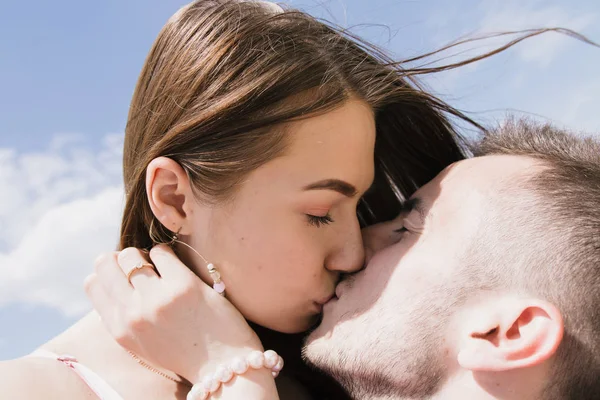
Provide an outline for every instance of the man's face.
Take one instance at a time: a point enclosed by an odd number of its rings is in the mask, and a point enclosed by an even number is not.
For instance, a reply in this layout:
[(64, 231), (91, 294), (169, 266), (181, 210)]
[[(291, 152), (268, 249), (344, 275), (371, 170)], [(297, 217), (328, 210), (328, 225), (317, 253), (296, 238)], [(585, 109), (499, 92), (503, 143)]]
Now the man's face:
[(491, 204), (497, 204), (505, 185), (534, 164), (529, 158), (510, 156), (491, 156), (467, 160), (454, 164), (416, 192), (400, 215), (394, 220), (367, 228), (363, 233), (368, 263), (366, 268), (340, 283), (336, 291), (337, 297), (325, 305), (322, 324), (308, 337), (305, 355), (312, 363), (330, 373), (359, 396), (378, 396), (397, 388), (395, 396), (423, 398), (434, 393), (452, 368), (456, 367), (453, 343), (457, 337), (452, 333), (453, 318), (467, 301), (473, 288), (481, 288), (482, 278), (465, 273), (474, 242), (489, 218), (493, 212)]

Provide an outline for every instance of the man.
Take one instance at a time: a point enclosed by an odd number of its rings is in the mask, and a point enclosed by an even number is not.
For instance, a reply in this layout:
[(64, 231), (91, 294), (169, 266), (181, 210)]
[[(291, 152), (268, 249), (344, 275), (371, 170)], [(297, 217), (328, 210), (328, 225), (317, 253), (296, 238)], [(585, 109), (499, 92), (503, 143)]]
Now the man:
[[(322, 323), (309, 335), (304, 352), (306, 359), (341, 382), (356, 399), (545, 399), (600, 399), (600, 143), (573, 136), (547, 126), (511, 122), (496, 131), (486, 134), (473, 150), (476, 157), (452, 165), (407, 200), (397, 219), (367, 228), (363, 234), (367, 252), (366, 268), (339, 283), (335, 297), (324, 306)], [(149, 252), (162, 278), (152, 275), (152, 290), (138, 290), (133, 299), (117, 297), (93, 282), (104, 281), (105, 287), (126, 281), (127, 269), (139, 261), (126, 256), (146, 257), (135, 248), (103, 261), (87, 289), (104, 322), (120, 344), (149, 361), (197, 382), (234, 351), (257, 347), (242, 316), (230, 304), (201, 282), (164, 245)], [(222, 398), (276, 398), (271, 374), (256, 371), (238, 378), (221, 393)]]
[(338, 285), (337, 298), (325, 306), (322, 324), (310, 335), (304, 352), (307, 359), (336, 378), (358, 399), (600, 399), (600, 144), (545, 127), (512, 122), (485, 136), (473, 152), (478, 157), (454, 164), (414, 194), (396, 220), (367, 229), (364, 234), (368, 254), (367, 267)]

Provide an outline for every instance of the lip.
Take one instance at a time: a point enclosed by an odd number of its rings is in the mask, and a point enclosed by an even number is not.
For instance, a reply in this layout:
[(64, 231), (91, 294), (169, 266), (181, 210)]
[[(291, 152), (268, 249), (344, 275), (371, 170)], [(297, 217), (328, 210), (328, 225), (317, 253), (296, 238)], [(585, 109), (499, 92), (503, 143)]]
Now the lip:
[(327, 303), (336, 296), (335, 293), (332, 293), (332, 294), (320, 300), (315, 302), (317, 304), (321, 306), (325, 305)]
[(342, 286), (340, 282), (336, 287), (335, 292), (335, 296), (338, 298), (340, 298), (342, 294)]

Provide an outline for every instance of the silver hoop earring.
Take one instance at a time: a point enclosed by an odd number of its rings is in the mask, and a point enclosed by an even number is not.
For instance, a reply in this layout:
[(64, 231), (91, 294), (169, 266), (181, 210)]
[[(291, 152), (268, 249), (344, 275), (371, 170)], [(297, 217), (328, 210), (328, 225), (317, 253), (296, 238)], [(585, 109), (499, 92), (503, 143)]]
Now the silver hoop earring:
[(166, 244), (172, 247), (176, 242), (188, 248), (196, 254), (205, 264), (208, 271), (209, 275), (213, 281), (213, 285), (212, 286), (215, 291), (221, 295), (225, 297), (225, 291), (226, 287), (224, 283), (221, 278), (221, 276), (217, 269), (215, 268), (214, 264), (210, 262), (195, 249), (188, 244), (182, 241), (178, 238), (181, 227), (177, 232), (173, 232), (173, 236), (169, 242), (160, 242), (157, 238), (153, 231), (154, 224), (154, 218), (151, 222), (149, 230), (149, 235), (154, 244)]

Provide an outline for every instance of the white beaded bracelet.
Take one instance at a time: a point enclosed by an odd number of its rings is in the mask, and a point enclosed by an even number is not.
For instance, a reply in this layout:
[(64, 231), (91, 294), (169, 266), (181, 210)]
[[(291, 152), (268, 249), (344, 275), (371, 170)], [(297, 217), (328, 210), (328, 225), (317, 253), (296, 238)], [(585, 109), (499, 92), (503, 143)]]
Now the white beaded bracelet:
[(245, 358), (240, 357), (233, 359), (229, 365), (223, 365), (219, 366), (213, 375), (206, 376), (201, 383), (194, 384), (191, 390), (186, 397), (187, 400), (205, 400), (220, 389), (221, 385), (230, 381), (237, 375), (242, 375), (247, 372), (249, 368), (257, 370), (264, 368), (270, 369), (274, 379), (278, 376), (284, 365), (283, 359), (273, 350), (268, 350), (263, 353), (259, 351), (253, 351)]

